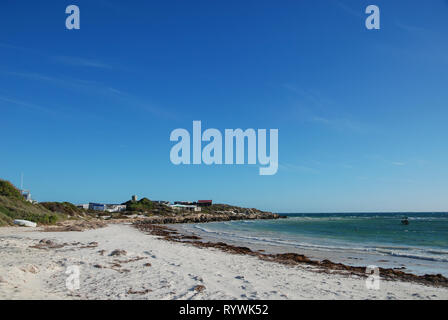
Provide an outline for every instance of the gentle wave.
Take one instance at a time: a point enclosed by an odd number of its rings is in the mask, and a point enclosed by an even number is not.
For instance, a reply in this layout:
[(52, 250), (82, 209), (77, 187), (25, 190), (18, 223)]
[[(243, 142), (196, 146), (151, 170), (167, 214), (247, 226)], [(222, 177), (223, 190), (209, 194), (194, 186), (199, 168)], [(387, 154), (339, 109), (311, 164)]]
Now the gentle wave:
[[(448, 250), (425, 248), (421, 248), (406, 246), (398, 246), (388, 245), (390, 246), (379, 245), (353, 246), (349, 244), (344, 244), (336, 245), (311, 243), (292, 239), (277, 238), (255, 235), (242, 234), (237, 232), (232, 232), (221, 230), (213, 230), (201, 224), (202, 225), (189, 225), (194, 229), (201, 231), (210, 236), (214, 236), (218, 238), (226, 238), (230, 240), (239, 241), (255, 244), (266, 244), (274, 246), (282, 246), (323, 251), (334, 251), (336, 250), (360, 253), (374, 253), (389, 256), (401, 257), (422, 260), (442, 262), (448, 262)], [(230, 225), (227, 221), (226, 225)]]
[[(291, 222), (304, 221), (316, 222), (323, 221), (321, 222), (334, 221), (343, 221), (366, 220), (382, 219), (389, 220), (399, 220), (403, 219), (403, 215), (398, 216), (354, 216), (332, 217), (313, 217), (305, 216), (307, 217), (296, 216), (292, 216), (287, 219)], [(448, 217), (416, 217), (408, 216), (407, 219), (411, 221), (426, 221), (435, 222), (439, 221), (444, 222), (448, 222)]]

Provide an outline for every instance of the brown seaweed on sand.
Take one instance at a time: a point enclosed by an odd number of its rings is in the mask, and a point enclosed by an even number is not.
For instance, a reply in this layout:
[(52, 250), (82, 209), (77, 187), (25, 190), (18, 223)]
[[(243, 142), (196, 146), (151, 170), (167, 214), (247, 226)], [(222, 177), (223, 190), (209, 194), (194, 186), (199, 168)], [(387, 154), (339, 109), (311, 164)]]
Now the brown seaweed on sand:
[[(325, 272), (332, 273), (337, 272), (346, 275), (356, 275), (362, 277), (367, 277), (366, 271), (366, 267), (358, 266), (350, 266), (345, 264), (333, 262), (329, 260), (313, 260), (303, 255), (295, 253), (269, 254), (260, 251), (256, 252), (251, 250), (250, 248), (230, 245), (223, 242), (205, 242), (197, 240), (191, 242), (191, 236), (183, 235), (171, 228), (159, 225), (154, 225), (145, 221), (139, 221), (133, 225), (138, 229), (149, 234), (159, 236), (168, 241), (189, 243), (200, 248), (215, 248), (233, 254), (244, 254), (258, 257), (260, 259), (290, 265), (298, 265), (302, 264), (316, 266), (318, 272)], [(402, 271), (398, 269), (386, 268), (379, 268), (380, 275), (383, 279), (413, 282), (429, 285), (443, 287), (448, 287), (448, 279), (440, 274), (434, 274), (416, 275)]]

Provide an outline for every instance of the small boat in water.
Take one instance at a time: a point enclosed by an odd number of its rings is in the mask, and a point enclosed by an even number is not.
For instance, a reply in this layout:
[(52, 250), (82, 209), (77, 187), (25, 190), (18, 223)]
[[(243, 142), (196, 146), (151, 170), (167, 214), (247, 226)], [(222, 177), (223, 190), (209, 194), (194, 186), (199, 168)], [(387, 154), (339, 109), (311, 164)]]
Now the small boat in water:
[(404, 217), (401, 221), (402, 224), (405, 225), (409, 225), (409, 222), (408, 217)]

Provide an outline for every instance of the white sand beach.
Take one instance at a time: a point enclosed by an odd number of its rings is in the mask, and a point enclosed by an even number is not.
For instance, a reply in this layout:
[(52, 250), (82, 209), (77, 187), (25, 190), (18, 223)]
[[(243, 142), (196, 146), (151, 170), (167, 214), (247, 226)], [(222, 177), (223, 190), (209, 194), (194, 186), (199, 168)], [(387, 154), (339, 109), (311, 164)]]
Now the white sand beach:
[[(288, 266), (273, 262), (263, 261), (252, 256), (230, 254), (214, 249), (199, 248), (186, 244), (169, 242), (141, 232), (127, 224), (111, 224), (104, 228), (77, 232), (43, 232), (39, 229), (12, 227), (0, 228), (0, 299), (448, 299), (448, 289), (432, 287), (414, 283), (381, 280), (380, 290), (367, 289), (363, 277), (317, 272), (306, 266)], [(79, 290), (69, 291), (66, 286), (66, 271), (69, 266), (80, 267)], [(116, 249), (126, 251), (120, 255), (110, 256)], [(37, 244), (39, 248), (31, 248)]]

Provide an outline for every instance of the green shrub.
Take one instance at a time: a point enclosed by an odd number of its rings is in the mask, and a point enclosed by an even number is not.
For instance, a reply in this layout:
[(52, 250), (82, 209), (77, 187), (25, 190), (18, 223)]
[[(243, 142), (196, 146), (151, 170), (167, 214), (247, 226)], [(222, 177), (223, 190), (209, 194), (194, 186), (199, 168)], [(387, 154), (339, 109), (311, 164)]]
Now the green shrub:
[(23, 200), (24, 199), (21, 193), (13, 184), (8, 181), (0, 179), (0, 194), (1, 196), (5, 196), (11, 198)]
[(71, 203), (67, 202), (41, 202), (39, 204), (47, 209), (52, 212), (55, 212), (65, 214), (70, 216), (83, 215), (87, 212), (83, 209), (77, 207)]
[(124, 204), (126, 205), (127, 209), (127, 211), (145, 212), (154, 209), (155, 206), (153, 202), (147, 198), (142, 198), (141, 200), (137, 201), (132, 201), (132, 200), (125, 203)]
[(43, 206), (39, 204), (32, 204), (26, 201), (12, 197), (9, 197), (4, 195), (0, 195), (0, 225), (12, 225), (14, 219), (20, 219), (27, 220), (41, 224), (53, 224), (60, 220), (67, 218), (64, 214), (52, 212), (48, 210)]

